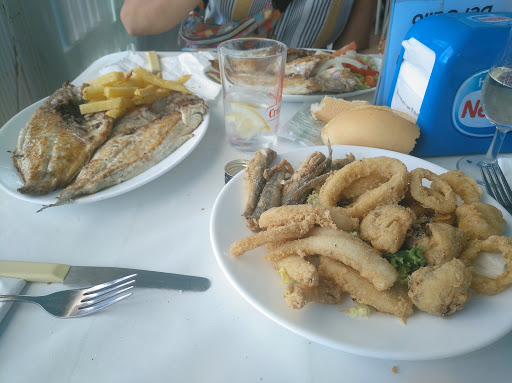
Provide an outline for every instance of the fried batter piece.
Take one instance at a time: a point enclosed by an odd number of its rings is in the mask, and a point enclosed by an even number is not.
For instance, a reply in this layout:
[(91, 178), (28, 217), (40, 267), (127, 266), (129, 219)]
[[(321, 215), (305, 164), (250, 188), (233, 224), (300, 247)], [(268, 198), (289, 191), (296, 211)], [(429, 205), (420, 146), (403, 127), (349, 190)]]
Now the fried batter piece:
[(331, 304), (340, 304), (344, 296), (343, 291), (337, 284), (328, 279), (323, 278), (319, 281), (318, 285), (310, 287), (299, 283), (289, 283), (285, 290), (284, 297), (288, 306), (295, 309), (300, 309), (310, 302), (315, 302)]
[(301, 205), (293, 205), (274, 207), (261, 214), (258, 225), (262, 228), (281, 226), (296, 222), (308, 221), (312, 224), (319, 225), (325, 227), (350, 231), (358, 227), (358, 220), (348, 216), (341, 212), (336, 208), (329, 208), (306, 204)]
[(409, 278), (409, 290), (408, 294), (415, 306), (421, 310), (437, 316), (444, 317), (452, 314), (458, 310), (461, 310), (470, 297), (470, 288), (472, 277), (472, 273), (471, 269), (465, 266), (464, 262), (459, 259), (453, 259), (437, 267), (431, 266), (423, 267), (415, 271)]
[(263, 245), (274, 242), (280, 242), (284, 240), (301, 238), (305, 236), (313, 226), (313, 224), (304, 220), (303, 222), (294, 223), (284, 226), (277, 226), (244, 238), (233, 243), (230, 247), (230, 251), (233, 256), (239, 256), (250, 250), (252, 250)]
[(423, 247), (422, 252), (423, 256), (427, 259), (428, 264), (432, 266), (438, 266), (455, 258), (459, 257), (467, 241), (466, 234), (461, 230), (448, 224), (442, 223), (432, 222), (426, 224), (423, 230), (416, 231), (407, 243), (408, 247), (412, 248), (414, 246), (419, 247)]
[(331, 279), (343, 290), (349, 293), (357, 302), (369, 305), (375, 308), (380, 312), (394, 314), (404, 323), (406, 319), (413, 314), (413, 306), (412, 301), (408, 298), (406, 289), (396, 285), (384, 291), (380, 291), (375, 288), (371, 282), (364, 278), (356, 271), (343, 263), (321, 255), (320, 265), (318, 270), (320, 275), (321, 280), (326, 279)]
[(360, 225), (360, 234), (362, 239), (370, 243), (375, 249), (392, 253), (396, 253), (402, 246), (405, 240), (406, 236), (412, 225), (415, 219), (415, 215), (411, 210), (399, 205), (386, 205), (375, 209), (363, 218)]
[(359, 272), (361, 276), (367, 279), (379, 290), (385, 290), (392, 286), (398, 277), (398, 274), (394, 267), (385, 259), (381, 256), (380, 252), (370, 246), (363, 241), (343, 231), (339, 231), (339, 236), (323, 235), (307, 237), (285, 243), (278, 248), (270, 252), (265, 257), (273, 262), (288, 256), (297, 254), (303, 257), (316, 254), (328, 256), (332, 258), (340, 261), (350, 266)]
[(465, 204), (458, 206), (455, 212), (457, 219), (457, 227), (464, 231), (470, 239), (485, 239), (492, 235), (502, 235), (506, 227), (506, 223), (500, 210), (493, 206), (485, 203), (476, 202), (469, 204)]
[(293, 255), (275, 262), (274, 266), (276, 270), (284, 269), (290, 278), (306, 286), (312, 287), (318, 285), (319, 281), (319, 276), (316, 267), (305, 259), (297, 255)]

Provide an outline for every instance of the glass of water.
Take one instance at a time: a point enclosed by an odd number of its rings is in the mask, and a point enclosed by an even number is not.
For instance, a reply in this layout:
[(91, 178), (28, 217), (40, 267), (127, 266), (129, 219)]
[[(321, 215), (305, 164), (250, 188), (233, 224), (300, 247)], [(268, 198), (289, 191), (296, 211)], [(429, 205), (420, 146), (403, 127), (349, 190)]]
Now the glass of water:
[(240, 151), (254, 152), (263, 148), (272, 147), (276, 142), (281, 104), (287, 47), (278, 41), (260, 38), (244, 38), (226, 41), (218, 46), (219, 62), (222, 83), (226, 136), (229, 143)]
[(489, 121), (496, 126), (496, 131), (486, 155), (467, 156), (460, 159), (457, 164), (457, 168), (474, 178), (479, 184), (484, 184), (481, 172), (482, 167), (492, 165), (496, 163), (502, 145), (506, 135), (512, 128), (512, 28), (508, 40), (505, 44), (504, 48), (491, 68), (488, 73), (481, 90), (481, 99), (483, 106), (484, 113)]

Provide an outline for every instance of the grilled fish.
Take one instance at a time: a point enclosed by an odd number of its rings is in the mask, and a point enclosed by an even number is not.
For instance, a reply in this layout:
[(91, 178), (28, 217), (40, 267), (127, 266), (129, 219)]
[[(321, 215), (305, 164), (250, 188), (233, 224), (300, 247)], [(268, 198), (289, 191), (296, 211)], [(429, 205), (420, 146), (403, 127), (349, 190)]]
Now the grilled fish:
[(343, 68), (331, 68), (324, 71), (322, 71), (312, 78), (312, 82), (324, 92), (341, 92), (341, 93), (354, 91), (360, 88), (362, 84), (360, 80), (348, 70)]
[(82, 168), (74, 183), (63, 190), (55, 204), (43, 207), (55, 206), (68, 203), (80, 196), (94, 193), (132, 178), (153, 166), (173, 152), (194, 135), (192, 133), (202, 121), (207, 108), (202, 99), (193, 95), (185, 95), (178, 92), (155, 101), (151, 109), (145, 107), (135, 110), (124, 116), (114, 128), (112, 137), (102, 146), (98, 149), (88, 164)]
[(19, 134), (13, 157), (14, 165), (21, 175), (24, 185), (17, 190), (22, 193), (40, 195), (44, 195), (69, 184), (78, 173), (83, 165), (88, 162), (95, 150), (104, 143), (111, 133), (113, 125), (113, 119), (107, 116), (103, 112), (82, 116), (79, 109), (79, 105), (84, 102), (80, 90), (68, 82), (52, 94), (35, 112), (29, 121)]

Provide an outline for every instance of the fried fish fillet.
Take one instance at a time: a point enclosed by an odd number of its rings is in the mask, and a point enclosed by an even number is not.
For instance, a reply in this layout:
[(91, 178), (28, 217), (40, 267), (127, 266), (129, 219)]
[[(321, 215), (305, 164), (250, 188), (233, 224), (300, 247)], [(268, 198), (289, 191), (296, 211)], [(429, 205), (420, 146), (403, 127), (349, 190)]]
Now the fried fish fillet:
[[(100, 148), (96, 152), (89, 163), (80, 171), (74, 183), (69, 186), (62, 191), (56, 204), (48, 206), (55, 206), (68, 203), (80, 196), (94, 193), (132, 178), (153, 166), (173, 152), (185, 142), (193, 136), (193, 132), (202, 121), (207, 108), (202, 99), (192, 95), (172, 94), (154, 103), (150, 111), (146, 109), (133, 111), (129, 117), (120, 120), (121, 124), (115, 126), (112, 137)], [(144, 124), (143, 113), (150, 121)]]
[(21, 175), (24, 185), (17, 191), (26, 194), (44, 195), (69, 184), (98, 147), (103, 144), (110, 134), (113, 126), (113, 120), (103, 112), (82, 116), (79, 110), (79, 105), (84, 102), (80, 90), (68, 82), (52, 94), (35, 112), (29, 121), (19, 134), (13, 157), (14, 165)]

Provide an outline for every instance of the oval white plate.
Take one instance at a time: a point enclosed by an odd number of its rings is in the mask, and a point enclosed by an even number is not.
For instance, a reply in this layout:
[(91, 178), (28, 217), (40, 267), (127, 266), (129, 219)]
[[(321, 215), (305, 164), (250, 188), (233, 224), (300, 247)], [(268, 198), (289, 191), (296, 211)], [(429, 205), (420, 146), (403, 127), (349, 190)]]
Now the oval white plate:
[[(251, 304), (268, 317), (293, 332), (318, 343), (351, 353), (373, 357), (400, 360), (422, 360), (444, 358), (472, 351), (488, 345), (502, 337), (512, 329), (512, 288), (494, 297), (473, 296), (463, 309), (448, 319), (444, 319), (419, 311), (409, 318), (406, 325), (390, 314), (374, 313), (368, 318), (354, 318), (342, 311), (352, 306), (348, 297), (342, 305), (311, 303), (301, 310), (288, 308), (283, 297), (285, 286), (269, 261), (264, 259), (264, 249), (260, 248), (247, 253), (238, 258), (233, 257), (229, 251), (230, 244), (250, 234), (241, 215), (245, 202), (244, 173), (239, 173), (223, 188), (214, 205), (210, 223), (210, 233), (212, 246), (219, 265), (236, 290)], [(383, 156), (395, 157), (404, 162), (410, 170), (417, 167), (422, 167), (439, 174), (447, 170), (415, 157), (379, 149), (349, 146), (334, 146), (332, 158), (341, 158), (351, 151), (357, 158)], [(284, 157), (295, 167), (313, 151), (318, 150), (327, 154), (327, 148), (322, 146), (304, 148), (277, 156), (276, 163)], [(499, 207), (508, 223), (505, 235), (510, 236), (512, 217), (484, 192), (483, 201)]]
[[(59, 190), (43, 196), (29, 195), (20, 193), (16, 190), (23, 185), (21, 178), (14, 166), (12, 158), (12, 152), (14, 151), (19, 133), (21, 129), (28, 121), (36, 109), (41, 105), (44, 100), (40, 100), (20, 112), (8, 121), (0, 130), (0, 188), (12, 196), (22, 200), (39, 204), (44, 205), (55, 203), (59, 194)], [(191, 153), (199, 143), (203, 137), (208, 127), (210, 115), (208, 111), (203, 119), (202, 123), (197, 127), (192, 138), (187, 141), (175, 151), (158, 163), (149, 169), (133, 178), (88, 196), (84, 196), (76, 199), (71, 203), (89, 203), (98, 201), (120, 195), (137, 188), (159, 177), (177, 165)]]

